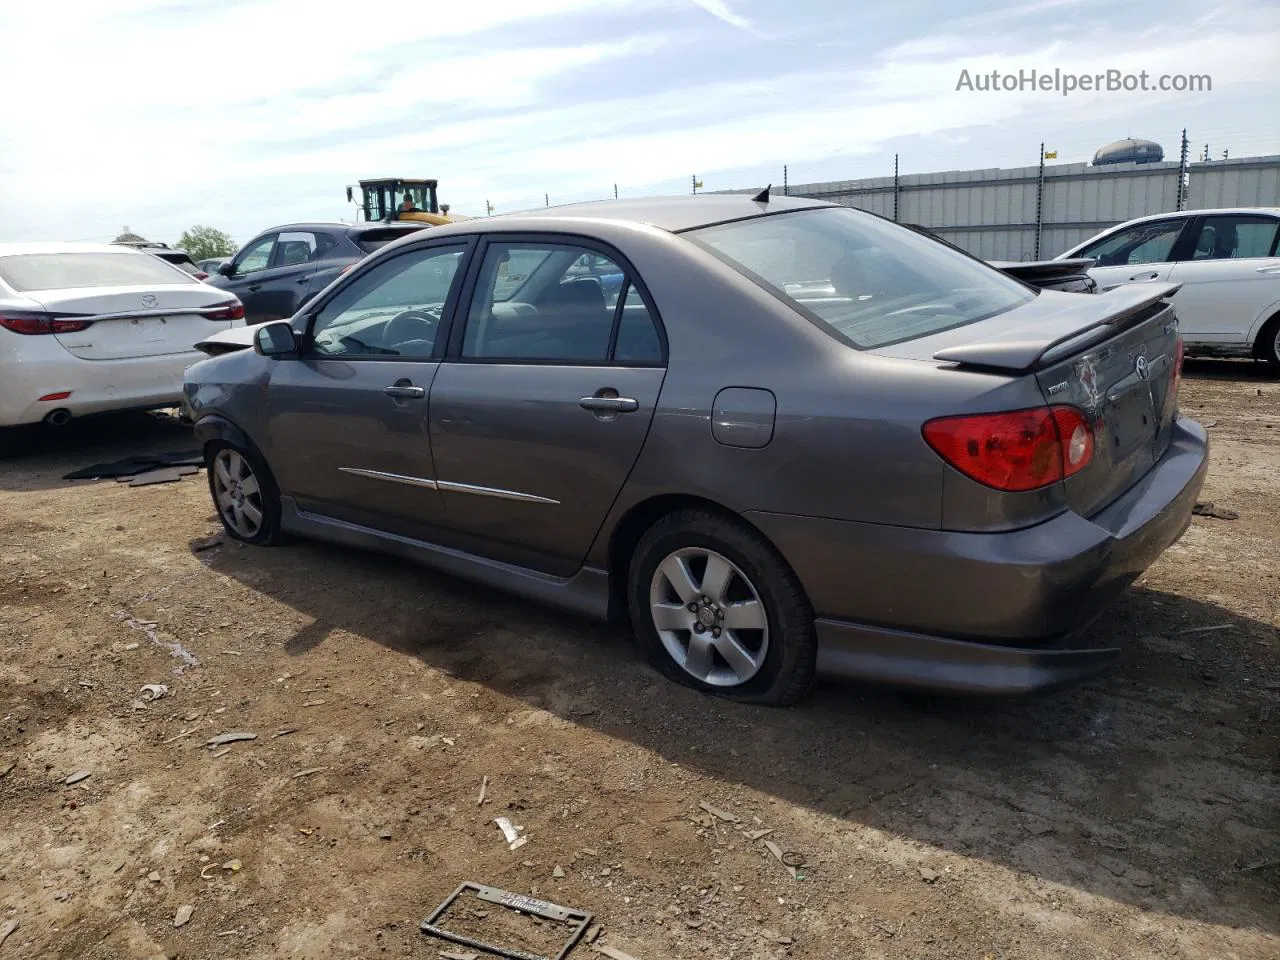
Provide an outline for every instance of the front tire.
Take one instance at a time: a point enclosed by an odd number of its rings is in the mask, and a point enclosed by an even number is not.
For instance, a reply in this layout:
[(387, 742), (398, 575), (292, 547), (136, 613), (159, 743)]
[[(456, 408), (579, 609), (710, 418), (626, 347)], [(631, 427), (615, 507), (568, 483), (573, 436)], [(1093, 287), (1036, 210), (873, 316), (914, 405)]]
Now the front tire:
[(1280, 314), (1269, 320), (1264, 326), (1259, 336), (1257, 350), (1258, 357), (1268, 364), (1273, 374), (1280, 376)]
[(656, 522), (640, 539), (630, 565), (628, 579), (629, 610), (636, 637), (651, 664), (669, 679), (708, 693), (761, 705), (788, 706), (800, 700), (810, 689), (815, 675), (817, 643), (812, 609), (795, 575), (775, 548), (757, 531), (737, 519), (706, 509), (681, 509)]
[(266, 546), (279, 542), (281, 536), (280, 523), (281, 512), (279, 491), (269, 469), (256, 450), (242, 448), (226, 441), (216, 440), (206, 445), (205, 456), (210, 492), (219, 517), (228, 535), (244, 543)]

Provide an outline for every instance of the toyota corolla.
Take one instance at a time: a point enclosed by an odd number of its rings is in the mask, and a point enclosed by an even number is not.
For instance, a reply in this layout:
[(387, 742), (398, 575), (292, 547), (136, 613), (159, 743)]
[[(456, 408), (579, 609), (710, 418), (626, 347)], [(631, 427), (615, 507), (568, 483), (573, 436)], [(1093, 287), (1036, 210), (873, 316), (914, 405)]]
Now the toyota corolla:
[(650, 661), (669, 677), (699, 689), (757, 703), (787, 704), (803, 696), (817, 672), (957, 692), (1020, 693), (1056, 687), (1101, 672), (1120, 651), (1090, 645), (1082, 628), (1186, 529), (1207, 468), (1206, 432), (1177, 410), (1181, 357), (1175, 285), (1151, 284), (1089, 297), (1032, 288), (935, 241), (865, 212), (769, 193), (605, 202), (469, 221), (417, 233), (382, 249), (331, 285), (294, 319), (220, 334), (185, 379), (185, 409), (205, 447), (212, 497), (230, 536), (264, 546), (289, 533), (386, 551), (586, 616), (627, 618)]

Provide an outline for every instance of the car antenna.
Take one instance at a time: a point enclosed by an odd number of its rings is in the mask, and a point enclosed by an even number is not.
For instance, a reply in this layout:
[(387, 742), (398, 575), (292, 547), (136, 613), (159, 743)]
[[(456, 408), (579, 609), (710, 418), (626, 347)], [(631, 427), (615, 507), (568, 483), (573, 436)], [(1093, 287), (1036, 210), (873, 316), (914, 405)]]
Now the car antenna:
[(759, 193), (753, 197), (754, 202), (767, 203), (770, 201), (770, 191), (772, 184), (770, 183)]

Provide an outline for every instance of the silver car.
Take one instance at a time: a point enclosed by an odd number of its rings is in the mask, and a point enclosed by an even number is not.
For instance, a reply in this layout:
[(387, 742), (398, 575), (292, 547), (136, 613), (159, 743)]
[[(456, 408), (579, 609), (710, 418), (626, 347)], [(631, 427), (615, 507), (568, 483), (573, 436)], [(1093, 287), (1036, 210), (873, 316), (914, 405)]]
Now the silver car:
[(766, 193), (586, 204), (436, 227), (388, 245), (329, 286), (296, 318), (209, 337), (212, 356), (187, 370), (184, 406), (206, 451), (212, 497), (231, 537), (270, 545), (284, 532), (386, 551), (587, 616), (628, 618), (646, 655), (664, 674), (702, 690), (762, 704), (794, 703), (819, 672), (953, 691), (1016, 693), (1059, 686), (1103, 670), (1119, 651), (1084, 646), (1081, 628), (1186, 529), (1207, 467), (1206, 432), (1176, 410), (1182, 350), (1168, 283), (1089, 296), (1034, 289), (935, 241), (865, 212)]

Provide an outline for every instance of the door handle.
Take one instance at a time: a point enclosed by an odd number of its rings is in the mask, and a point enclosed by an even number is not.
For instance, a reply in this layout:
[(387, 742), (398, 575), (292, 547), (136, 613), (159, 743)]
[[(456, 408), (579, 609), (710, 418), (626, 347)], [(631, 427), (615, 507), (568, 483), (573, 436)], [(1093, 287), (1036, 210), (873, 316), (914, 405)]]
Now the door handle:
[(424, 387), (400, 384), (395, 384), (383, 388), (383, 393), (390, 397), (402, 399), (420, 399), (425, 397), (426, 392)]
[(1274, 266), (1265, 266), (1256, 268), (1256, 272), (1264, 274), (1280, 274), (1280, 265)]
[(296, 279), (296, 284), (305, 284), (310, 280), (310, 276), (304, 276)]
[(1154, 272), (1142, 275), (1136, 275), (1128, 279), (1132, 282), (1143, 282), (1155, 280), (1159, 278), (1159, 273)]
[(579, 405), (584, 409), (600, 412), (636, 412), (639, 408), (639, 402), (633, 398), (619, 397), (611, 397), (590, 396), (579, 399)]
[(250, 285), (246, 288), (248, 292), (256, 292), (261, 288), (262, 284), (253, 284), (255, 285)]

